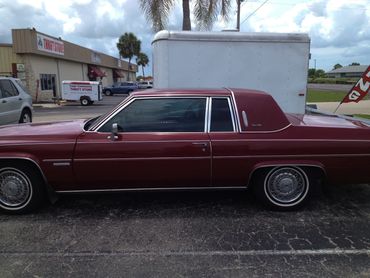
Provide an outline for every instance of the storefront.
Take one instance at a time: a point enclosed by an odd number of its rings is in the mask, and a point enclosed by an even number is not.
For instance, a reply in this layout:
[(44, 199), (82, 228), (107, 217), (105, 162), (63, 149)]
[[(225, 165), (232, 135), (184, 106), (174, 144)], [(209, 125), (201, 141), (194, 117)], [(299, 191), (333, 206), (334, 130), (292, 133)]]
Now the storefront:
[(60, 98), (61, 86), (62, 81), (66, 80), (101, 81), (104, 87), (118, 81), (135, 80), (136, 78), (137, 65), (131, 65), (129, 70), (128, 62), (69, 42), (38, 32), (34, 29), (12, 29), (12, 36), (13, 44), (0, 44), (0, 75), (5, 76), (13, 76), (21, 79), (29, 90), (35, 101), (50, 101), (57, 98)]

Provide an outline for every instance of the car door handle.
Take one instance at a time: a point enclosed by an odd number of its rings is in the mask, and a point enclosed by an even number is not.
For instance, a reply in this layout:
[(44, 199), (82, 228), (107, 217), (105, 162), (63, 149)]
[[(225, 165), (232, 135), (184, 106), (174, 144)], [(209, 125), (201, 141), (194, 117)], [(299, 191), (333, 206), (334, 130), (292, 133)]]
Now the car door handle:
[(204, 142), (194, 142), (191, 144), (199, 146), (206, 147), (208, 146), (208, 143)]
[(6, 100), (2, 100), (2, 103), (7, 103), (7, 101)]
[(23, 99), (21, 98), (17, 99), (21, 101)]

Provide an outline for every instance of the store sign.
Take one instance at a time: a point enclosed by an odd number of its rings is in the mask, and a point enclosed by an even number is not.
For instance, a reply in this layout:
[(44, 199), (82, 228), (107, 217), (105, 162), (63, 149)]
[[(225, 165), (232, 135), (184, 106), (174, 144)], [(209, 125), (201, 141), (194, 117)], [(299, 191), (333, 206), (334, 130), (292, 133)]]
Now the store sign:
[(60, 55), (64, 55), (64, 44), (62, 41), (51, 38), (44, 35), (38, 34), (37, 35), (37, 49), (41, 51), (43, 51), (54, 54)]

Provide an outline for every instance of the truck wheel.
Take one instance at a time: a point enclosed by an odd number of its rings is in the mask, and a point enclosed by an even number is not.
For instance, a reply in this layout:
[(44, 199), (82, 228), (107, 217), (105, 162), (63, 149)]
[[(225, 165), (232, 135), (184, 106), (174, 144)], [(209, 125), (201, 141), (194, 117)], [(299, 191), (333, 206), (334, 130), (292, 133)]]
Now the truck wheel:
[(31, 123), (32, 121), (32, 115), (30, 110), (26, 108), (27, 109), (23, 109), (23, 110), (20, 117), (19, 122), (20, 123)]
[(39, 174), (33, 169), (25, 165), (19, 165), (14, 163), (7, 166), (3, 166), (0, 170), (0, 209), (8, 213), (17, 214), (28, 212), (40, 205), (45, 198), (45, 192), (43, 186), (43, 181)]
[(82, 97), (80, 100), (81, 105), (84, 106), (88, 106), (90, 103), (90, 99), (87, 97)]
[(311, 196), (312, 188), (308, 174), (301, 167), (286, 166), (282, 166), (261, 170), (257, 175), (253, 188), (257, 198), (265, 205), (276, 210), (293, 210), (302, 206)]

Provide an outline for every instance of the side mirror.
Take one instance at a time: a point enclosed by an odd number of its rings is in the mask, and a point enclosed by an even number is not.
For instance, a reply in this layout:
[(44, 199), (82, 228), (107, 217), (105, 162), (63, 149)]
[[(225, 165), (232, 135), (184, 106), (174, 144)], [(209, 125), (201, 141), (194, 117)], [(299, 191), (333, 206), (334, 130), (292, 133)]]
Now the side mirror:
[(118, 125), (117, 123), (113, 123), (112, 125), (111, 136), (107, 137), (112, 141), (114, 141), (118, 139)]

